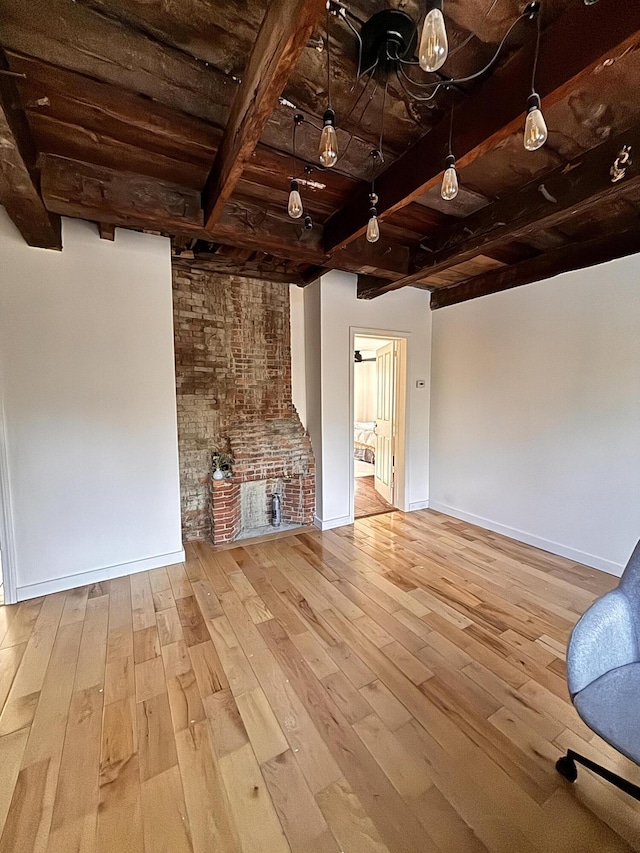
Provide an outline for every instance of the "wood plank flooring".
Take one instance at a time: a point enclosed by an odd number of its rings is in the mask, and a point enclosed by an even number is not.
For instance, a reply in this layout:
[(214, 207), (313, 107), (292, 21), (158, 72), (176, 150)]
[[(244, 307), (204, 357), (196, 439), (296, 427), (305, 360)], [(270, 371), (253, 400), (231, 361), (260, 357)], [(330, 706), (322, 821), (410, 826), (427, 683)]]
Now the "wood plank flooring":
[(582, 769), (571, 787), (554, 772), (555, 759), (573, 746), (639, 783), (640, 770), (612, 751), (581, 723), (566, 696), (563, 652), (570, 627), (596, 596), (615, 585), (616, 579), (431, 511), (380, 515), (332, 532), (313, 531), (218, 552), (203, 542), (187, 547), (188, 562), (0, 609), (0, 853), (237, 853), (482, 853), (629, 851), (640, 849), (639, 805)]
[(394, 507), (389, 504), (375, 489), (373, 476), (355, 478), (354, 495), (354, 515), (356, 519), (394, 511)]

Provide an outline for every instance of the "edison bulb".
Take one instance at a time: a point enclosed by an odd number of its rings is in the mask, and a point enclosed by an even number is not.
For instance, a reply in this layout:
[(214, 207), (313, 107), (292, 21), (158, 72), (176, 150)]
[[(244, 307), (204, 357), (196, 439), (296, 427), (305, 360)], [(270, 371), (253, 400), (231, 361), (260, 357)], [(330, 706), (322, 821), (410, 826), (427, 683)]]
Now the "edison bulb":
[(432, 8), (426, 15), (423, 27), (419, 50), (419, 64), (424, 71), (431, 72), (437, 71), (444, 63), (448, 54), (448, 42), (443, 12), (438, 8)]
[(377, 242), (379, 240), (380, 236), (379, 222), (378, 221), (377, 215), (373, 214), (370, 218), (368, 222), (366, 234), (366, 238), (368, 242), (373, 243)]
[(299, 192), (297, 180), (291, 181), (291, 186), (288, 203), (288, 213), (291, 218), (298, 219), (303, 215), (303, 206), (301, 197)]
[(327, 168), (331, 168), (336, 164), (338, 157), (338, 151), (337, 136), (335, 128), (332, 124), (325, 124), (322, 130), (319, 148), (319, 158), (321, 165)]
[(543, 146), (547, 139), (548, 133), (546, 123), (539, 107), (532, 107), (528, 113), (526, 119), (523, 143), (526, 150), (530, 151), (534, 151)]
[(459, 189), (459, 185), (457, 173), (455, 165), (452, 164), (447, 167), (444, 173), (441, 188), (441, 197), (445, 200), (452, 200), (457, 196)]

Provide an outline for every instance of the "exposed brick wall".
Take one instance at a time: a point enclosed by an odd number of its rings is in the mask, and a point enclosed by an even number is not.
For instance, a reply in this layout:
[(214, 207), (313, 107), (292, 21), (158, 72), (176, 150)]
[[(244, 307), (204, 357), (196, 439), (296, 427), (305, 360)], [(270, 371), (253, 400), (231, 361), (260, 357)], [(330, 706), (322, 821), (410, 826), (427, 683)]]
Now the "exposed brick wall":
[[(291, 399), (291, 375), (289, 290), (287, 285), (188, 269), (181, 264), (174, 266), (173, 278), (177, 397), (183, 533), (185, 539), (210, 537), (212, 528), (209, 509), (211, 452), (232, 437), (241, 457), (247, 445), (258, 450), (265, 461), (265, 476), (269, 476), (268, 459), (281, 456), (284, 444), (294, 445), (294, 434), (305, 441), (311, 451)], [(293, 449), (289, 465), (294, 473), (309, 473), (300, 458), (294, 471), (299, 452)], [(259, 425), (268, 421), (278, 434), (262, 433)], [(305, 500), (308, 505), (315, 502), (315, 495), (309, 495), (310, 485), (305, 481)]]

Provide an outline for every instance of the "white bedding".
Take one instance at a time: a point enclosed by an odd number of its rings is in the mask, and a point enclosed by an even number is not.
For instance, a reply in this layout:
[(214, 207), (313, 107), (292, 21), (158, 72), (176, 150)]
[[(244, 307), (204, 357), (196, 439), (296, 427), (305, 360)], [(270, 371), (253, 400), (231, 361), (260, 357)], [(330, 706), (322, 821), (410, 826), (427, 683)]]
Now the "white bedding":
[(375, 422), (354, 422), (354, 440), (356, 444), (371, 448), (373, 450), (375, 450)]

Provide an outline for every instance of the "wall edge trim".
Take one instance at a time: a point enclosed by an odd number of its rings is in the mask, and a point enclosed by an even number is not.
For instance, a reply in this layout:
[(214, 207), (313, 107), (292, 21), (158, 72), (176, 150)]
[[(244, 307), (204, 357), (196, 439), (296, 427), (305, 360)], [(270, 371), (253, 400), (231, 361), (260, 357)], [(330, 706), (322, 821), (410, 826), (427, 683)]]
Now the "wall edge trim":
[(180, 550), (137, 560), (77, 573), (32, 584), (18, 585), (17, 590), (17, 600), (21, 601), (40, 596), (100, 582), (178, 563), (185, 561), (185, 552), (183, 547)]
[(590, 554), (519, 529), (483, 517), (436, 501), (430, 501), (430, 508), (434, 510), (492, 531), (516, 540), (596, 569), (615, 576), (620, 577), (624, 569), (624, 565)]
[(322, 531), (329, 530), (337, 527), (349, 525), (353, 523), (352, 518), (348, 515), (333, 518), (325, 520), (321, 519), (316, 515), (314, 518), (314, 525)]
[(413, 501), (409, 503), (409, 512), (411, 512), (430, 508), (430, 502), (428, 498), (427, 500)]

